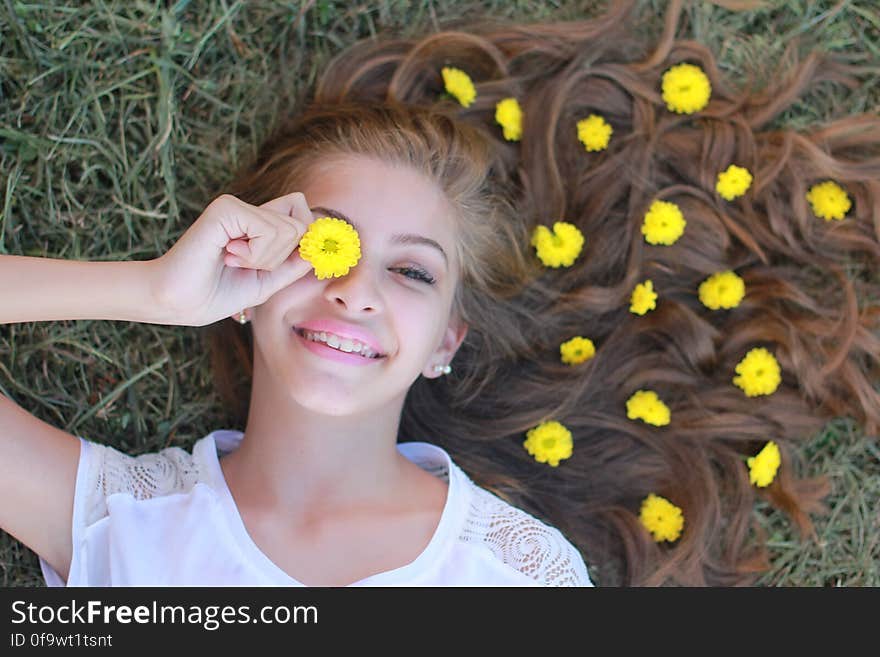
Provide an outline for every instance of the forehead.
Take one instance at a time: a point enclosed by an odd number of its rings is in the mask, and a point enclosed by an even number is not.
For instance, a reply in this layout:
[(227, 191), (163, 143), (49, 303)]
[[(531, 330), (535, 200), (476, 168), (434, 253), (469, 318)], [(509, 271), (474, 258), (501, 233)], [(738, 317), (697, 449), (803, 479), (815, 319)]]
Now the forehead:
[(358, 156), (347, 156), (322, 163), (316, 170), (303, 191), (310, 206), (320, 205), (338, 210), (350, 217), (361, 230), (374, 234), (402, 232), (420, 233), (439, 242), (451, 256), (455, 228), (451, 208), (441, 189), (422, 174), (406, 166), (389, 164), (375, 159)]

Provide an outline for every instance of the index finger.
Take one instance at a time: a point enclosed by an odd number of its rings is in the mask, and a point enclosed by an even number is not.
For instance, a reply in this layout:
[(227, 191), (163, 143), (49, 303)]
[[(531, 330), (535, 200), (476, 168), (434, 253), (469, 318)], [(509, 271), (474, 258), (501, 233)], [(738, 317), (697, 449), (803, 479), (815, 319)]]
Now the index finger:
[(313, 220), (312, 213), (304, 195), (302, 192), (293, 192), (274, 199), (258, 206), (262, 209), (267, 209), (272, 211), (292, 218), (302, 224), (303, 232)]

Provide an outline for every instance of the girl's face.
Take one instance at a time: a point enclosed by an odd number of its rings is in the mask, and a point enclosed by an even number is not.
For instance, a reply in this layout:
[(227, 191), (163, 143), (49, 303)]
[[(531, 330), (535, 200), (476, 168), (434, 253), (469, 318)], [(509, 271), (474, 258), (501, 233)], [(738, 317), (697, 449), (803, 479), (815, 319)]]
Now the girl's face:
[[(318, 280), (313, 270), (254, 309), (252, 325), (256, 355), (273, 379), (273, 388), (288, 392), (299, 404), (328, 415), (346, 415), (386, 406), (392, 399), (402, 404), (408, 389), (420, 374), (429, 378), (441, 376), (433, 367), (450, 363), (468, 329), (449, 315), (459, 275), (454, 246), (456, 238), (450, 209), (442, 191), (416, 171), (363, 157), (347, 157), (327, 163), (303, 192), (315, 218), (328, 215), (344, 219), (354, 226), (360, 238), (361, 258), (346, 276)], [(340, 360), (340, 352), (307, 341), (295, 329), (319, 321), (336, 322), (340, 333), (347, 327), (363, 332), (385, 357), (374, 359), (342, 354), (356, 361)]]

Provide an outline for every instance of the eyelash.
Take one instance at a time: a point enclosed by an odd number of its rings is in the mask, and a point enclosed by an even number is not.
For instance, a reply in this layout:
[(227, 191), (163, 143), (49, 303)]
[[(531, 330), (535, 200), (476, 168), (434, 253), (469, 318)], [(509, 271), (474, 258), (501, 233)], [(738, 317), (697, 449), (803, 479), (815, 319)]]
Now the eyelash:
[(416, 280), (420, 280), (427, 284), (432, 285), (435, 283), (435, 279), (428, 274), (427, 272), (419, 268), (406, 267), (402, 268), (397, 268), (396, 271), (407, 272), (413, 272), (417, 274), (415, 278)]

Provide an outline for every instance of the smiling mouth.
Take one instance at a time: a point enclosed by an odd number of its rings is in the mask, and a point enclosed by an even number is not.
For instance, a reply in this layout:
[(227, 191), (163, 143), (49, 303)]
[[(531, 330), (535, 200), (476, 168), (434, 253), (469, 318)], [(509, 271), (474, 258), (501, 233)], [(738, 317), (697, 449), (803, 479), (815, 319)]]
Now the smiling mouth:
[(310, 340), (305, 336), (305, 330), (295, 326), (292, 327), (294, 332), (305, 340), (319, 344), (343, 353), (361, 357), (370, 360), (376, 360), (386, 358), (387, 354), (371, 356), (364, 356), (355, 351), (348, 352), (332, 347), (325, 342)]

